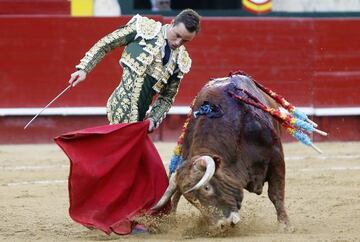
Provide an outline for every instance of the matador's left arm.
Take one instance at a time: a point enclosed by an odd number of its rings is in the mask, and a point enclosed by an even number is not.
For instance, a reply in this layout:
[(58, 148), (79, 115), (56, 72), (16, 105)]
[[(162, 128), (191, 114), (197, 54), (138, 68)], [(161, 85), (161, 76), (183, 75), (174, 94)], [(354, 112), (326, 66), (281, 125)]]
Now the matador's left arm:
[(171, 107), (172, 106), (179, 88), (181, 78), (179, 78), (177, 74), (173, 75), (172, 75), (168, 81), (168, 85), (166, 87), (160, 94), (156, 100), (152, 108), (151, 109), (149, 116), (154, 122), (155, 127), (158, 127), (159, 125), (166, 116)]

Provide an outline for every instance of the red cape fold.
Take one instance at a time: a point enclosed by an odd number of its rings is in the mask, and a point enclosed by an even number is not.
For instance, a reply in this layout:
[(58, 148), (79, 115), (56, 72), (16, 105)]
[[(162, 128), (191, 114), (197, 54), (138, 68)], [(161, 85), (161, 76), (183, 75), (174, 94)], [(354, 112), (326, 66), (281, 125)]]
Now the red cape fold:
[[(69, 212), (73, 220), (87, 227), (94, 227), (103, 231), (108, 234), (112, 232), (119, 234), (130, 234), (134, 225), (132, 217), (151, 213), (150, 208), (155, 205), (165, 191), (168, 185), (168, 181), (165, 169), (158, 153), (147, 133), (148, 121), (129, 124), (108, 125), (89, 128), (68, 133), (55, 138), (55, 142), (61, 147), (70, 160), (70, 171), (68, 183), (70, 205)], [(171, 204), (168, 204), (162, 212), (168, 212)]]

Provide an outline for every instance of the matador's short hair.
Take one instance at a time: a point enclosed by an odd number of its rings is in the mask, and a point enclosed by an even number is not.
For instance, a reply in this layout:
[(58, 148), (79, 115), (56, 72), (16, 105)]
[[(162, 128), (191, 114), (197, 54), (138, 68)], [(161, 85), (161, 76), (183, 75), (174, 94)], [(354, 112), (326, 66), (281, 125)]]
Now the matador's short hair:
[(182, 11), (175, 17), (173, 24), (174, 26), (178, 24), (179, 23), (183, 23), (188, 31), (192, 33), (194, 32), (198, 33), (200, 30), (200, 22), (201, 16), (195, 11), (191, 9), (186, 9)]

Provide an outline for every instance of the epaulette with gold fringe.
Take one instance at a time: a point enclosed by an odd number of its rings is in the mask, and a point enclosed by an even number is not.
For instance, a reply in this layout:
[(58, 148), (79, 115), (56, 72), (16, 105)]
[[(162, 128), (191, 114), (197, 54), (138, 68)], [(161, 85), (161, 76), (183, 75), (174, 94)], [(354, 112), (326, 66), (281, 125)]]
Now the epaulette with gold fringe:
[(177, 63), (181, 72), (183, 73), (187, 73), (189, 72), (191, 67), (192, 61), (189, 55), (184, 46), (181, 46), (179, 52), (177, 60)]
[(137, 14), (128, 22), (131, 23), (135, 21), (136, 21), (136, 26), (137, 36), (139, 36), (147, 40), (155, 38), (157, 36), (161, 29), (162, 24), (159, 22), (149, 18), (141, 16)]

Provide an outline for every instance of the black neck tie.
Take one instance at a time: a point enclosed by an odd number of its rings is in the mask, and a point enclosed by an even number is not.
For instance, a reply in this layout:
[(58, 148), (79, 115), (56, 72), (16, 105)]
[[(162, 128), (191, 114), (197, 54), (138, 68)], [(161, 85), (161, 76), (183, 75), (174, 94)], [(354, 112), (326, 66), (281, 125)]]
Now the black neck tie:
[(171, 50), (168, 44), (167, 39), (166, 41), (165, 50), (165, 54), (162, 60), (163, 65), (166, 65), (168, 63), (170, 56)]

